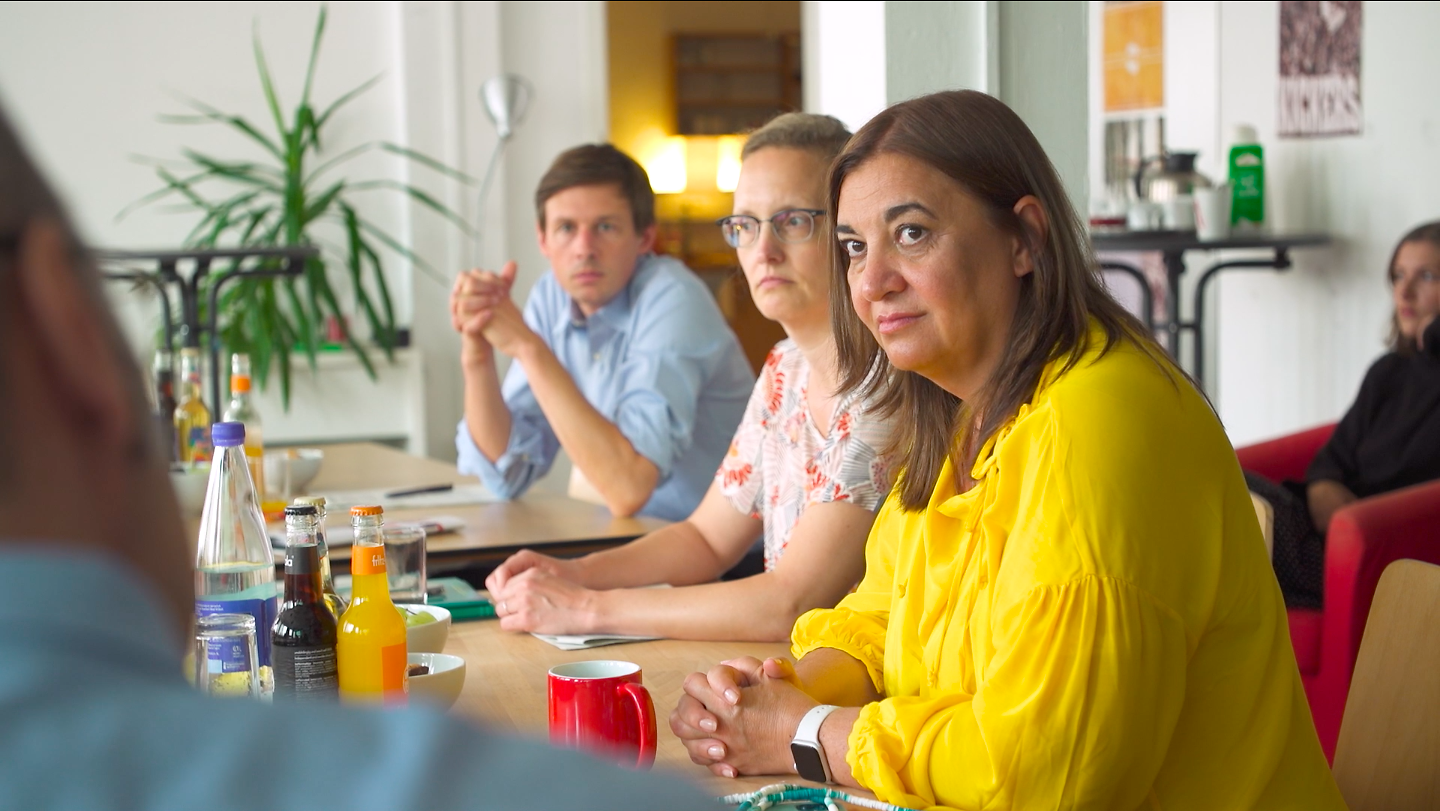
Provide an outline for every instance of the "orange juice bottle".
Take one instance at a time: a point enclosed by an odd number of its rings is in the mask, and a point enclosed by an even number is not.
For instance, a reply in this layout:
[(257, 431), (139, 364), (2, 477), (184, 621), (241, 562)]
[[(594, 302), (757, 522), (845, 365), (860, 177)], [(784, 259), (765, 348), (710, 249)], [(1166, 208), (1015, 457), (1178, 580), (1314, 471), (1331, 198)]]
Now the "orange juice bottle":
[(340, 699), (344, 702), (403, 705), (408, 701), (406, 624), (390, 598), (383, 541), (383, 512), (380, 506), (358, 506), (351, 509), (354, 538), (351, 557), (352, 589), (351, 603), (339, 622), (337, 649)]

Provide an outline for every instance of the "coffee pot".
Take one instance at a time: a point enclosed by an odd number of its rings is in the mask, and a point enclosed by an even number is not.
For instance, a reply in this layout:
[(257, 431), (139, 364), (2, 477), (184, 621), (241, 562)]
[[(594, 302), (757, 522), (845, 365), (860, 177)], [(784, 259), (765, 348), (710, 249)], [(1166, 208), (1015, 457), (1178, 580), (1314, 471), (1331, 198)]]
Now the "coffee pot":
[(1209, 188), (1213, 186), (1209, 178), (1195, 170), (1197, 152), (1168, 152), (1162, 155), (1141, 160), (1134, 177), (1134, 187), (1138, 200), (1162, 203), (1184, 196), (1192, 196), (1195, 188)]

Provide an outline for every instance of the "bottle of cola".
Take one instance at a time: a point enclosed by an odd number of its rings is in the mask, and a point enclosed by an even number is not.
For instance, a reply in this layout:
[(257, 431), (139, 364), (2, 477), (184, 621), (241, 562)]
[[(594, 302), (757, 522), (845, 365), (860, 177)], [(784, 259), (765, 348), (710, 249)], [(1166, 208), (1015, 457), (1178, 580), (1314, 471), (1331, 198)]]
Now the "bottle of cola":
[(337, 641), (337, 621), (325, 602), (321, 581), (321, 566), (317, 538), (317, 509), (310, 504), (286, 507), (287, 540), (284, 599), (271, 630), (272, 656), (275, 682), (274, 701), (338, 700), (339, 684), (336, 649)]

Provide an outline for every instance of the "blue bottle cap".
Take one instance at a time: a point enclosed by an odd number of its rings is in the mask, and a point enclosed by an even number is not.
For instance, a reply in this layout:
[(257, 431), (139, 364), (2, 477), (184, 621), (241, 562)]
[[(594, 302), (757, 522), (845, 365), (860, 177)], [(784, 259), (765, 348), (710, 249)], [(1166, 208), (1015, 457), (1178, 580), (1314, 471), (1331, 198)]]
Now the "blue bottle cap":
[(243, 445), (245, 438), (245, 428), (242, 422), (219, 422), (212, 425), (212, 444), (217, 447), (234, 447)]

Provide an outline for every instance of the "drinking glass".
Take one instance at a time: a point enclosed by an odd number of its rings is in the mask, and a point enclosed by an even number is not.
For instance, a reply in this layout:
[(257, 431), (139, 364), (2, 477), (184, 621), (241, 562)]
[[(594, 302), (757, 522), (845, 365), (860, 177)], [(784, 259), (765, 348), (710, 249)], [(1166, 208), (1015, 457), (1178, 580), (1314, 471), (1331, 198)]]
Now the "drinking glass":
[(425, 603), (427, 586), (426, 567), (426, 533), (422, 527), (414, 524), (397, 523), (384, 526), (384, 541), (388, 584), (392, 600), (396, 603)]
[(221, 613), (198, 617), (196, 621), (195, 656), (195, 685), (200, 691), (214, 696), (260, 697), (261, 689), (256, 638), (256, 623), (253, 615)]

